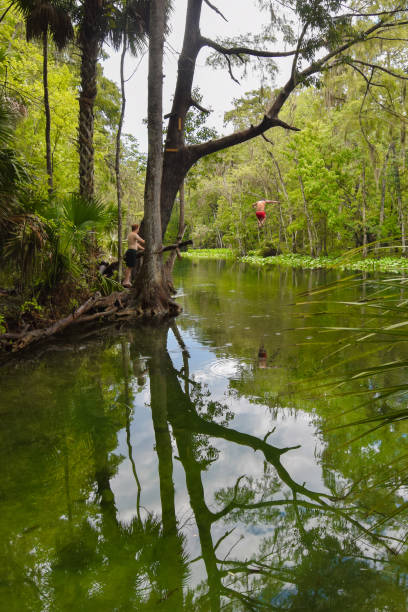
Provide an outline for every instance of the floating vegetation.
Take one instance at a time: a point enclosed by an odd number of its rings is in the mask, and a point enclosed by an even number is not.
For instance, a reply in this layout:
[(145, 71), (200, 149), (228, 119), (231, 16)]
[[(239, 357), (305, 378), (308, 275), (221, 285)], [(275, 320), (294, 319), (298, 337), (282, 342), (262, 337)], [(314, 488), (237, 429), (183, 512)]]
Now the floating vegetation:
[(221, 259), (232, 259), (253, 265), (264, 267), (277, 266), (299, 267), (305, 269), (330, 269), (362, 271), (367, 271), (402, 272), (408, 271), (408, 259), (400, 257), (384, 257), (376, 259), (372, 258), (358, 259), (353, 259), (346, 256), (334, 257), (325, 256), (313, 257), (305, 255), (293, 254), (284, 254), (275, 256), (265, 257), (255, 254), (251, 254), (244, 256), (240, 256), (230, 249), (196, 249), (182, 255), (190, 258)]

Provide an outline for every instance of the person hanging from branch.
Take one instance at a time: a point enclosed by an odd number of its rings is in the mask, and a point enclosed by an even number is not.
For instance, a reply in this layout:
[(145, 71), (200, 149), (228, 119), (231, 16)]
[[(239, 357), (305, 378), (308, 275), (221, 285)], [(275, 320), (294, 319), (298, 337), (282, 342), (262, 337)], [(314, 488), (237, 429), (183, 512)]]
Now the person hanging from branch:
[(137, 264), (140, 250), (144, 251), (143, 244), (144, 246), (145, 242), (138, 233), (139, 229), (139, 225), (134, 223), (131, 227), (131, 232), (129, 233), (127, 238), (128, 242), (128, 248), (125, 254), (126, 269), (123, 284), (124, 288), (131, 288), (131, 278), (132, 270)]
[(266, 217), (265, 205), (269, 203), (274, 203), (278, 204), (279, 202), (280, 201), (266, 200), (259, 200), (251, 205), (254, 208), (258, 223), (258, 228), (259, 228), (263, 227), (264, 223), (265, 223)]

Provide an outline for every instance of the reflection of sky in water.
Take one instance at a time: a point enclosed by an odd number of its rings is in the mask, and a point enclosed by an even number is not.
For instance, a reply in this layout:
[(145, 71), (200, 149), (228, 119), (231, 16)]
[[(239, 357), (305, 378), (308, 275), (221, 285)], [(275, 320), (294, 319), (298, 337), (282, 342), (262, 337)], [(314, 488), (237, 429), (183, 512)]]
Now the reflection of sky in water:
[[(261, 439), (276, 426), (275, 432), (267, 438), (269, 443), (280, 448), (301, 444), (301, 448), (289, 451), (281, 457), (281, 462), (295, 481), (315, 491), (326, 491), (322, 478), (321, 468), (316, 461), (316, 455), (320, 455), (320, 445), (311, 416), (305, 413), (280, 409), (278, 417), (274, 420), (267, 406), (250, 402), (248, 398), (229, 394), (229, 380), (239, 371), (240, 361), (228, 355), (228, 347), (224, 347), (225, 359), (218, 358), (223, 347), (217, 347), (217, 358), (211, 349), (196, 340), (194, 333), (183, 331), (182, 336), (189, 352), (190, 378), (208, 387), (212, 400), (225, 404), (235, 414), (231, 425), (235, 430), (256, 436)], [(131, 426), (131, 438), (134, 460), (142, 488), (141, 503), (144, 508), (159, 515), (161, 511), (157, 456), (154, 451), (155, 441), (150, 409), (148, 383), (140, 394), (135, 395), (133, 408), (134, 414)], [(264, 457), (261, 452), (221, 439), (211, 439), (211, 443), (220, 451), (219, 457), (202, 475), (207, 505), (214, 511), (217, 507), (214, 501), (214, 494), (220, 489), (234, 486), (238, 478), (244, 474), (258, 478), (263, 477)], [(119, 466), (118, 474), (111, 482), (121, 520), (127, 521), (135, 516), (137, 490), (128, 456), (126, 433), (123, 429), (119, 434), (116, 452), (127, 458)], [(183, 466), (175, 459), (173, 477), (176, 493), (176, 507), (179, 524), (184, 526), (190, 558), (200, 555), (199, 538), (190, 507)], [(242, 535), (243, 539), (234, 549), (234, 556), (248, 556), (256, 552), (263, 537), (271, 531), (268, 525), (238, 525), (233, 534), (222, 543), (218, 550), (221, 557), (226, 554), (232, 544)], [(168, 350), (175, 368), (180, 369), (183, 365), (182, 352), (171, 330), (168, 335)], [(212, 525), (214, 543), (225, 533), (226, 528), (221, 520)], [(194, 581), (205, 578), (205, 571), (201, 563), (195, 563), (192, 568)], [(280, 496), (286, 487), (282, 485)], [(178, 455), (175, 447), (173, 455)]]

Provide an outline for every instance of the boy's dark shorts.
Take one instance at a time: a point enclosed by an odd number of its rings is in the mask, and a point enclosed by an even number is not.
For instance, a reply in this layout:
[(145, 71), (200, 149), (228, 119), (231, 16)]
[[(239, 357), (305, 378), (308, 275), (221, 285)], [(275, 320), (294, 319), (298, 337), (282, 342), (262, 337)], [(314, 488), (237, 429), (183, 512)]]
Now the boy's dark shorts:
[(140, 258), (136, 256), (138, 252), (136, 249), (128, 249), (125, 254), (125, 262), (127, 267), (130, 268), (134, 268), (137, 264), (137, 260)]

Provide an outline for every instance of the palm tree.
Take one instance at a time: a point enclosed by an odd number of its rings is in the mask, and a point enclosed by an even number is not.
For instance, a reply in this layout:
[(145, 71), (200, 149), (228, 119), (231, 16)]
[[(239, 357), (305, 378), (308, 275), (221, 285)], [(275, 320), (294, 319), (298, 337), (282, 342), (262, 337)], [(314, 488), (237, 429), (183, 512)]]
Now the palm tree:
[(114, 6), (114, 14), (112, 14), (112, 6), (107, 4), (106, 0), (83, 0), (78, 12), (79, 29), (78, 42), (81, 52), (81, 68), (80, 72), (81, 86), (79, 101), (79, 123), (78, 128), (79, 150), (79, 193), (86, 198), (92, 198), (94, 194), (94, 148), (93, 144), (94, 126), (94, 105), (97, 92), (97, 61), (103, 43), (108, 36), (117, 48), (121, 47), (122, 39), (122, 25), (130, 33), (128, 29), (130, 23), (137, 24), (137, 28), (133, 25), (131, 29), (138, 31), (138, 35), (142, 40), (148, 30), (149, 0), (134, 0), (125, 4), (126, 10), (122, 11)]
[(44, 106), (46, 123), (45, 130), (46, 154), (46, 164), (48, 179), (48, 189), (50, 195), (53, 190), (53, 174), (51, 144), (51, 116), (49, 102), (48, 79), (48, 36), (50, 35), (59, 50), (63, 49), (73, 37), (74, 33), (70, 15), (70, 0), (18, 0), (17, 6), (23, 14), (26, 25), (26, 35), (27, 41), (34, 39), (42, 40), (43, 48), (43, 76)]

